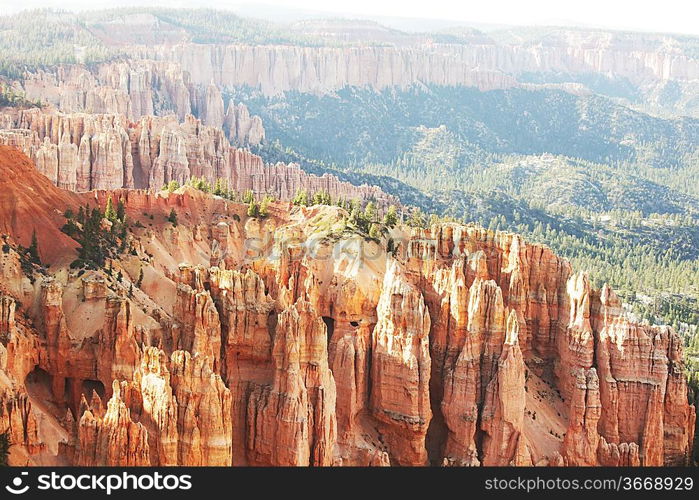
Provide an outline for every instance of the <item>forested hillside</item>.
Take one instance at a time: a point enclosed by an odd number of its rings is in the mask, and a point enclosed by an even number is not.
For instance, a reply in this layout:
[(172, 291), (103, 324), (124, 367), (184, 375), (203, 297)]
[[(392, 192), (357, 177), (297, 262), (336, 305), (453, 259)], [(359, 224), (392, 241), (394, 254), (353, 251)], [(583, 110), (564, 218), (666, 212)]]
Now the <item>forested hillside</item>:
[(263, 117), (269, 141), (258, 150), (268, 160), (296, 161), (312, 172), (333, 171), (354, 182), (369, 180), (429, 213), (480, 223), (486, 227), (522, 233), (534, 241), (545, 243), (572, 261), (577, 268), (589, 270), (596, 285), (611, 284), (630, 302), (636, 315), (653, 322), (669, 323), (688, 333), (695, 331), (699, 313), (699, 198), (698, 165), (699, 121), (688, 118), (665, 120), (638, 113), (598, 96), (578, 96), (557, 90), (512, 90), (483, 92), (467, 88), (416, 87), (403, 91), (348, 88), (329, 96), (292, 92), (270, 98), (250, 89), (237, 89), (232, 95)]

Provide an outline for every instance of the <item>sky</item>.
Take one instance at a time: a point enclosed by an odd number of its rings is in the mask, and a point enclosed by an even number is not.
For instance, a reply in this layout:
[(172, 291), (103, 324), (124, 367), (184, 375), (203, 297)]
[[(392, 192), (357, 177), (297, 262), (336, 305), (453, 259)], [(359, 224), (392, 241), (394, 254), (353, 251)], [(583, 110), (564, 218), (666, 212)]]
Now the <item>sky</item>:
[[(309, 13), (328, 13), (336, 16), (373, 18), (388, 17), (404, 17), (452, 21), (459, 24), (536, 25), (580, 26), (637, 31), (679, 33), (699, 35), (699, 8), (693, 6), (690, 0), (666, 0), (649, 2), (641, 0), (491, 0), (347, 0), (343, 1), (325, 0), (263, 0), (259, 2), (219, 0), (91, 0), (0, 0), (0, 13), (11, 13), (24, 8), (53, 7), (76, 10), (132, 5), (150, 6), (193, 7), (198, 6), (235, 9), (241, 4), (248, 4), (240, 11), (247, 14), (254, 13), (266, 15), (274, 11), (274, 6), (289, 8), (301, 9)], [(252, 6), (250, 4), (266, 4), (266, 7)]]

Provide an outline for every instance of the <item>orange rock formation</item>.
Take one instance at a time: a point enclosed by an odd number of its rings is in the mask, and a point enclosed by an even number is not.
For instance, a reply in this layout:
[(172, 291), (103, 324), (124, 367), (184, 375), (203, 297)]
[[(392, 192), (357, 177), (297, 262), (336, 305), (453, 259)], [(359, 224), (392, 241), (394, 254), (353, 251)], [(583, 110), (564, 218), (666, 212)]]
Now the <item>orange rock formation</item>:
[[(355, 186), (328, 174), (318, 176), (306, 173), (296, 164), (265, 165), (260, 157), (247, 150), (231, 146), (221, 125), (207, 126), (191, 115), (186, 115), (181, 123), (174, 114), (162, 117), (144, 116), (134, 123), (124, 114), (68, 114), (33, 109), (29, 110), (9, 110), (0, 116), (0, 143), (20, 148), (34, 161), (38, 170), (57, 186), (70, 191), (107, 190), (122, 188), (159, 188), (173, 180), (182, 184), (192, 177), (205, 178), (213, 184), (218, 179), (226, 180), (231, 189), (241, 194), (251, 189), (258, 198), (268, 194), (283, 200), (291, 200), (298, 190), (303, 189), (310, 193), (323, 190), (338, 198), (377, 201), (380, 205), (398, 204), (398, 200), (375, 186)], [(238, 106), (229, 108), (225, 127), (237, 127), (240, 134), (258, 134), (251, 125), (242, 122), (248, 111)]]
[[(620, 302), (610, 288), (593, 290), (588, 279), (545, 247), (530, 244), (515, 235), (455, 224), (440, 224), (423, 231), (398, 225), (389, 232), (399, 249), (389, 256), (384, 246), (344, 228), (348, 213), (336, 207), (293, 207), (283, 202), (272, 203), (267, 219), (247, 217), (246, 206), (184, 187), (174, 193), (125, 190), (72, 194), (55, 187), (18, 152), (0, 146), (0, 222), (6, 246), (0, 257), (0, 422), (13, 440), (12, 464), (163, 465), (674, 465), (690, 463), (695, 414), (687, 399), (680, 338), (669, 328), (634, 324), (624, 317)], [(131, 250), (110, 261), (110, 268), (84, 272), (69, 267), (77, 244), (61, 231), (64, 210), (87, 204), (104, 208), (108, 196), (123, 198), (130, 223), (127, 237)], [(44, 269), (23, 267), (17, 244), (27, 245), (35, 230)], [(166, 220), (172, 208), (179, 214), (177, 227)]]

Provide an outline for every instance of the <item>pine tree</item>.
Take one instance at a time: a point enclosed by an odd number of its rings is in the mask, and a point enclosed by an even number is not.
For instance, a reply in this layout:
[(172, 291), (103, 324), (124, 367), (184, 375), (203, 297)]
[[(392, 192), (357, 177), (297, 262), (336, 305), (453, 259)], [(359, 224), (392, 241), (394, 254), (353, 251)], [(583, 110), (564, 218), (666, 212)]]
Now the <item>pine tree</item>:
[(136, 283), (137, 287), (141, 287), (143, 282), (144, 276), (143, 268), (141, 268), (139, 272), (139, 275)]
[(175, 227), (178, 225), (177, 214), (174, 208), (172, 208), (167, 220), (172, 223)]
[(196, 189), (208, 193), (211, 191), (211, 186), (209, 182), (203, 177), (199, 178), (194, 176), (189, 179), (189, 184)]
[(32, 236), (30, 247), (28, 248), (28, 252), (30, 257), (30, 261), (38, 265), (41, 265), (38, 249), (38, 242), (36, 234), (36, 231), (33, 231)]
[(249, 204), (253, 202), (254, 202), (254, 194), (252, 190), (249, 189), (244, 192), (243, 197), (243, 203), (245, 203)]
[(262, 201), (260, 205), (259, 212), (259, 216), (264, 218), (268, 216), (269, 214), (269, 205), (273, 200), (273, 198), (269, 196), (265, 196)]
[(407, 224), (412, 227), (422, 228), (426, 228), (426, 219), (422, 211), (418, 208), (412, 211), (407, 221)]
[(112, 200), (111, 196), (108, 198), (104, 214), (104, 218), (110, 221), (111, 222), (115, 222), (117, 219), (116, 211), (114, 209)]
[(369, 232), (370, 228), (370, 220), (366, 216), (366, 212), (362, 211), (359, 204), (354, 204), (350, 213), (350, 217), (349, 222), (353, 225), (360, 231), (365, 233)]
[(395, 205), (390, 205), (384, 217), (384, 223), (387, 227), (392, 228), (397, 224), (398, 220), (397, 211)]
[(223, 196), (224, 194), (223, 179), (219, 178), (218, 178), (215, 183), (214, 185), (213, 194), (219, 196)]
[(331, 199), (330, 195), (327, 191), (323, 190), (319, 190), (313, 195), (312, 202), (313, 205), (331, 205)]
[(125, 207), (123, 198), (119, 198), (119, 200), (117, 204), (116, 213), (116, 218), (123, 223), (125, 220), (126, 215), (125, 214)]
[(300, 189), (295, 193), (294, 199), (293, 197), (292, 202), (294, 205), (301, 206), (308, 206), (308, 195), (306, 190)]
[(351, 208), (349, 220), (351, 224), (355, 225), (359, 225), (360, 222), (362, 217), (362, 214), (359, 207), (355, 205)]
[(259, 205), (253, 200), (251, 200), (248, 205), (247, 214), (250, 217), (258, 217), (260, 214)]
[(371, 202), (368, 202), (365, 208), (364, 214), (366, 219), (370, 222), (374, 222), (376, 220), (377, 216), (377, 210), (376, 205), (374, 202), (370, 201)]

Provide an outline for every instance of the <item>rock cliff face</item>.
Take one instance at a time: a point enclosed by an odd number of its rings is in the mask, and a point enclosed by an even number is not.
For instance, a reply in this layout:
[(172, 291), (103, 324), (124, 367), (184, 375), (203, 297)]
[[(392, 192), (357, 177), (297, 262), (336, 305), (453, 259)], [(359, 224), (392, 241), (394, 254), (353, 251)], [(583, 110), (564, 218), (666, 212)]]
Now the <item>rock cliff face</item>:
[[(588, 279), (546, 248), (528, 243), (515, 235), (455, 224), (440, 224), (421, 231), (400, 224), (389, 231), (398, 249), (387, 255), (385, 245), (349, 231), (335, 231), (349, 215), (335, 206), (294, 207), (282, 202), (271, 203), (268, 218), (248, 218), (245, 206), (186, 187), (171, 193), (121, 189), (69, 195), (55, 187), (16, 154), (0, 146), (0, 170), (18, 174), (19, 182), (3, 184), (4, 195), (20, 202), (1, 205), (1, 220), (23, 220), (5, 227), (7, 249), (0, 256), (0, 423), (10, 430), (13, 463), (109, 465), (674, 465), (689, 463), (696, 415), (688, 402), (679, 337), (669, 328), (633, 324), (624, 317), (619, 300), (609, 288), (593, 290)], [(126, 251), (104, 268), (81, 274), (69, 268), (75, 249), (69, 244), (51, 253), (46, 270), (22, 266), (16, 245), (39, 224), (61, 227), (63, 210), (89, 204), (103, 209), (109, 196), (123, 199), (129, 225)], [(27, 218), (24, 192), (41, 189), (56, 205), (37, 205), (35, 215)], [(179, 214), (177, 227), (166, 220), (172, 208)], [(37, 232), (41, 249), (51, 231)]]
[(429, 400), (429, 377), (431, 365), (429, 345), (430, 318), (421, 292), (406, 280), (396, 260), (390, 260), (387, 264), (381, 294), (377, 307), (377, 323), (372, 332), (371, 357), (371, 371), (369, 375), (371, 382), (370, 400), (371, 414), (380, 423), (392, 461), (402, 465), (426, 465), (428, 461), (425, 445), (425, 438), (432, 415)]
[[(182, 123), (174, 116), (160, 117), (146, 116), (133, 123), (123, 114), (52, 113), (34, 109), (9, 112), (0, 116), (0, 143), (20, 148), (35, 162), (37, 169), (59, 187), (73, 191), (85, 191), (93, 189), (144, 188), (159, 189), (171, 180), (183, 183), (193, 176), (207, 178), (212, 184), (218, 179), (226, 180), (230, 188), (240, 193), (251, 190), (259, 197), (269, 194), (279, 199), (290, 200), (298, 190), (304, 189), (311, 193), (323, 189), (336, 198), (368, 200), (373, 199), (383, 205), (398, 204), (398, 199), (373, 186), (355, 186), (330, 175), (317, 176), (305, 173), (297, 164), (264, 165), (259, 156), (230, 145), (221, 127), (210, 127), (188, 114)], [(225, 116), (227, 127), (245, 142), (251, 137), (263, 138), (264, 133), (257, 117), (250, 117), (245, 107), (231, 104)], [(221, 103), (221, 113), (213, 112), (222, 122), (224, 118)]]
[(126, 62), (100, 64), (93, 70), (80, 65), (66, 66), (27, 74), (22, 84), (28, 98), (41, 101), (65, 113), (116, 114), (122, 115), (130, 121), (136, 121), (143, 117), (175, 115), (182, 122), (190, 113), (200, 118), (205, 125), (221, 128), (226, 124), (226, 132), (231, 141), (243, 146), (260, 144), (264, 139), (264, 131), (260, 117), (251, 116), (243, 103), (234, 104), (231, 100), (225, 110), (222, 94), (218, 87), (211, 82), (200, 84), (192, 83), (190, 75), (177, 63), (146, 60), (133, 60)]
[[(643, 37), (632, 34), (563, 29), (551, 31), (537, 38), (527, 34), (512, 34), (497, 41), (484, 35), (461, 43), (437, 43), (426, 38), (406, 45), (327, 47), (274, 46), (177, 44), (149, 48), (139, 47), (133, 49), (133, 57), (178, 63), (192, 78), (193, 82), (204, 86), (214, 81), (219, 87), (250, 86), (270, 95), (293, 90), (304, 92), (331, 92), (346, 86), (370, 86), (380, 89), (393, 86), (403, 87), (415, 83), (476, 87), (484, 91), (528, 84), (533, 74), (536, 82), (554, 84), (560, 81), (583, 84), (592, 77), (608, 80), (611, 85), (626, 85), (649, 103), (674, 106), (685, 111), (697, 112), (691, 100), (699, 73), (699, 61), (675, 37), (659, 35)], [(668, 104), (666, 96), (670, 87), (679, 90), (676, 101)]]
[[(490, 90), (517, 86), (558, 85), (567, 90), (579, 93), (587, 84), (596, 92), (626, 98), (627, 102), (694, 115), (698, 112), (694, 99), (699, 77), (699, 61), (692, 52), (691, 42), (671, 35), (546, 28), (542, 32), (510, 30), (493, 37), (480, 33), (453, 35), (453, 43), (443, 43), (427, 35), (405, 36), (403, 40), (379, 40), (376, 46), (350, 44), (329, 46), (264, 45), (187, 43), (182, 39), (159, 45), (120, 45), (119, 50), (129, 55), (129, 60), (101, 64), (90, 70), (77, 64), (27, 75), (22, 84), (29, 98), (47, 101), (65, 112), (120, 113), (132, 120), (148, 115), (175, 113), (181, 121), (190, 112), (206, 124), (221, 127), (228, 118), (228, 103), (223, 102), (220, 93), (232, 87), (247, 86), (271, 95), (289, 91), (312, 92), (333, 92), (346, 86), (403, 87), (417, 83), (451, 86), (467, 86)], [(237, 136), (231, 132), (230, 141), (257, 144), (261, 134)], [(316, 37), (327, 36), (333, 31), (324, 29)]]
[(275, 94), (291, 90), (306, 92), (329, 92), (347, 86), (371, 86), (379, 89), (394, 86), (405, 86), (417, 82), (478, 87), (482, 90), (510, 87), (518, 82), (497, 68), (485, 68), (472, 64), (471, 57), (466, 58), (457, 52), (456, 46), (394, 48), (390, 47), (358, 47), (336, 48), (322, 47), (226, 45), (228, 46), (180, 44), (169, 47), (164, 46), (136, 51), (137, 57), (175, 62), (191, 75), (197, 84), (207, 84), (213, 81), (220, 87), (248, 86), (261, 89), (265, 94)]
[(233, 143), (240, 145), (257, 145), (261, 143), (265, 140), (265, 132), (261, 118), (255, 115), (251, 115), (245, 105), (241, 103), (236, 104), (230, 99), (226, 112), (222, 126)]

